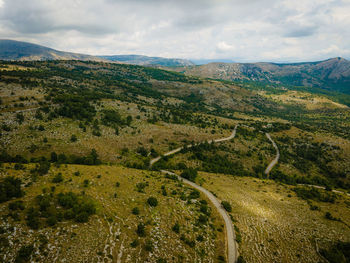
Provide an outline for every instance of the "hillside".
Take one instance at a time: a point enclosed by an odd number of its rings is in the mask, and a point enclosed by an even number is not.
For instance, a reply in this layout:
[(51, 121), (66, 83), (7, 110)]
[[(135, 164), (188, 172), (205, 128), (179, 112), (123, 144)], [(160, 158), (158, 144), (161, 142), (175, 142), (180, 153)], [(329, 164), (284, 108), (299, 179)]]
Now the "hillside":
[[(313, 262), (323, 260), (318, 251), (331, 256), (338, 242), (349, 242), (349, 197), (342, 193), (350, 190), (350, 107), (335, 101), (330, 97), (301, 90), (290, 91), (281, 86), (252, 87), (249, 82), (236, 85), (231, 82), (190, 76), (180, 73), (148, 67), (104, 62), (55, 60), (51, 61), (0, 61), (0, 215), (3, 219), (0, 225), (0, 260), (7, 262), (24, 261), (52, 262), (58, 257), (70, 262), (94, 261), (105, 262), (150, 262), (154, 263), (175, 262), (232, 262), (225, 250), (226, 241), (236, 239), (241, 262), (275, 262), (280, 256), (289, 261)], [(159, 172), (163, 169), (174, 172), (209, 190), (215, 195), (220, 209), (204, 195), (175, 176)], [(265, 133), (269, 133), (279, 148), (280, 156), (277, 164), (268, 175), (264, 171), (277, 154)], [(224, 209), (231, 217), (236, 235), (228, 239), (226, 220), (217, 212)], [(328, 190), (311, 190), (299, 189), (298, 184), (313, 184)], [(164, 156), (167, 152), (184, 147), (174, 155)], [(226, 141), (218, 140), (212, 144), (202, 142), (229, 137)], [(151, 167), (149, 162), (158, 156), (160, 160)], [(295, 249), (305, 244), (307, 250), (299, 252)], [(236, 126), (237, 135), (229, 138)]]
[(195, 64), (189, 60), (183, 59), (171, 58), (153, 57), (138, 55), (113, 55), (111, 56), (99, 56), (100, 58), (105, 59), (111, 61), (117, 61), (128, 64), (147, 66), (153, 65), (160, 66), (169, 67), (188, 66), (192, 66)]
[(75, 53), (67, 52), (60, 51), (43, 46), (35, 44), (30, 43), (11, 40), (0, 40), (0, 60), (19, 60), (23, 61), (42, 60), (40, 61), (47, 60), (73, 60), (96, 61), (101, 61), (102, 59), (93, 56)]
[(350, 61), (342, 58), (334, 58), (323, 61), (299, 63), (282, 64), (270, 63), (211, 63), (203, 65), (183, 68), (175, 68), (174, 70), (190, 75), (227, 80), (248, 80), (269, 83), (273, 83), (285, 85), (298, 86), (314, 87), (318, 88), (338, 91), (350, 94)]

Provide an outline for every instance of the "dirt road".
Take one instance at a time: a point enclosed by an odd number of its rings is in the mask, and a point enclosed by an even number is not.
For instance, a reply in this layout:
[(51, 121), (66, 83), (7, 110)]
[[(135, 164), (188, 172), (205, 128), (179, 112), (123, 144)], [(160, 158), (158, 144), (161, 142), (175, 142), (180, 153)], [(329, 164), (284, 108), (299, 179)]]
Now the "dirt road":
[(266, 133), (266, 137), (269, 139), (276, 151), (276, 156), (270, 163), (266, 169), (265, 172), (266, 175), (270, 175), (269, 174), (272, 169), (278, 162), (280, 155), (279, 150), (276, 144), (272, 139), (269, 133)]
[[(191, 181), (187, 180), (172, 172), (164, 170), (161, 170), (162, 173), (178, 176), (177, 177), (185, 183), (198, 190), (208, 197), (208, 198), (216, 208), (224, 220), (225, 224), (226, 232), (227, 236), (226, 240), (227, 244), (227, 251), (228, 263), (235, 263), (238, 257), (238, 253), (235, 233), (233, 224), (227, 212), (224, 210), (219, 201), (213, 194), (204, 188)], [(236, 134), (236, 130), (238, 125), (236, 125), (232, 133), (229, 137), (212, 140), (207, 140), (208, 143), (228, 141), (234, 138)], [(184, 148), (182, 147), (177, 148), (164, 154), (164, 156), (168, 156), (176, 153), (182, 150)], [(150, 161), (150, 166), (151, 166), (162, 158), (160, 155), (159, 157), (155, 158)], [(192, 147), (192, 145), (188, 145), (187, 148)]]

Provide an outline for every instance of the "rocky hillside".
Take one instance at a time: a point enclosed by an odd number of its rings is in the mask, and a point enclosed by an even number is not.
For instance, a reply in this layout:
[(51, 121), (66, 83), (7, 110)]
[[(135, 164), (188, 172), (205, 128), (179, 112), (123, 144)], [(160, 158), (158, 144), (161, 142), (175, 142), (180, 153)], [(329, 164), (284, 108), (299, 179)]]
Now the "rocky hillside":
[(193, 75), (218, 79), (231, 80), (247, 80), (277, 83), (285, 85), (301, 86), (314, 87), (339, 91), (346, 93), (350, 93), (350, 61), (342, 58), (333, 58), (324, 61), (316, 62), (282, 64), (270, 63), (211, 63), (199, 66), (189, 67), (174, 70), (183, 72), (189, 75)]

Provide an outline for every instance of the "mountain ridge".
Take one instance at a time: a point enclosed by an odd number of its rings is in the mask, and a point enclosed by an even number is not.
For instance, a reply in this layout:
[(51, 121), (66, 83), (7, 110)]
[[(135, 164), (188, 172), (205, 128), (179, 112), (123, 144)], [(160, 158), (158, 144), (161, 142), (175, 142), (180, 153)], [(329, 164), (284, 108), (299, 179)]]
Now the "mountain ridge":
[(321, 61), (311, 62), (287, 63), (273, 63), (269, 62), (247, 63), (229, 63), (215, 62), (198, 66), (178, 68), (171, 69), (189, 75), (234, 81), (248, 80), (294, 86), (301, 86), (322, 88), (346, 93), (350, 93), (350, 61), (340, 57), (336, 57)]

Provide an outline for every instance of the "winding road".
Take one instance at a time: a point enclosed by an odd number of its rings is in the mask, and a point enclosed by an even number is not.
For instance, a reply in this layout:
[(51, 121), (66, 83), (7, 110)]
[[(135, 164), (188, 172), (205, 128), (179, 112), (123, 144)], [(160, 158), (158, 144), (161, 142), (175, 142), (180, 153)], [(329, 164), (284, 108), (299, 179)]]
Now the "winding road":
[[(215, 142), (221, 142), (230, 140), (234, 138), (236, 134), (237, 126), (239, 125), (236, 125), (231, 135), (228, 137), (212, 140), (207, 140), (207, 141), (209, 144)], [(170, 151), (164, 154), (163, 155), (163, 156), (167, 156), (172, 155), (181, 151), (184, 147), (191, 148), (193, 145), (191, 144), (189, 145), (180, 147)], [(151, 166), (162, 158), (162, 156), (158, 156), (150, 161), (150, 166)], [(194, 144), (194, 145), (198, 145), (199, 144)]]
[[(225, 224), (226, 231), (227, 237), (226, 239), (228, 263), (235, 263), (238, 257), (238, 253), (235, 233), (233, 224), (231, 218), (221, 205), (218, 199), (210, 192), (204, 188), (200, 186), (195, 183), (183, 178), (176, 174), (172, 172), (164, 170), (160, 170), (163, 173), (177, 176), (180, 180), (203, 193), (210, 200), (224, 220)], [(238, 125), (236, 125), (232, 133), (229, 137), (212, 140), (207, 140), (208, 143), (228, 141), (234, 138), (236, 134), (236, 130)], [(181, 151), (185, 147), (180, 147), (164, 154), (164, 156), (168, 156), (176, 153)], [(160, 157), (155, 158), (150, 161), (150, 166), (151, 166), (162, 158), (162, 156), (158, 156)], [(188, 149), (194, 145), (187, 145)]]
[(273, 167), (277, 164), (280, 157), (279, 149), (278, 148), (276, 143), (274, 142), (269, 133), (266, 133), (266, 137), (269, 139), (276, 151), (276, 156), (270, 163), (267, 167), (265, 171), (265, 173), (267, 176), (267, 178), (269, 174)]

